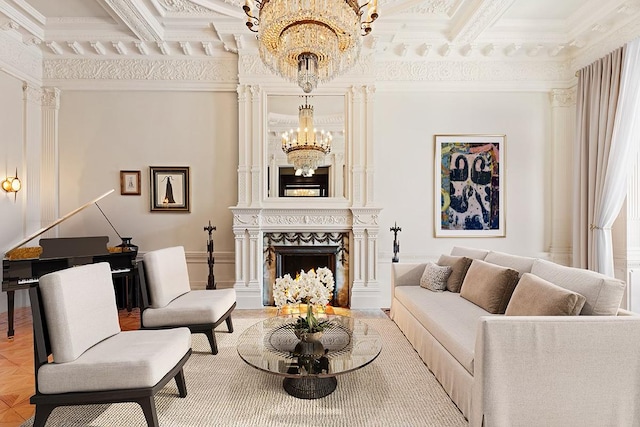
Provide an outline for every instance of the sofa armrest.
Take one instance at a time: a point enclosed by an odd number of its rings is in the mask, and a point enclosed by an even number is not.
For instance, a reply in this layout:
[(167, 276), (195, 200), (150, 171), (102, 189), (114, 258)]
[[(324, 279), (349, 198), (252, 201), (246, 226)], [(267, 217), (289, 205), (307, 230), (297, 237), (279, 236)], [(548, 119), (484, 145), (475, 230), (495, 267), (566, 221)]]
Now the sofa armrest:
[(634, 425), (640, 418), (640, 317), (614, 316), (524, 317), (496, 316), (481, 318), (478, 324), (475, 347), (473, 399), (470, 421), (471, 426), (503, 426), (528, 425), (560, 426), (573, 425), (591, 426), (602, 425)]
[(426, 265), (426, 263), (392, 263), (392, 272), (391, 276), (392, 294), (393, 296), (393, 291), (396, 286), (418, 286)]

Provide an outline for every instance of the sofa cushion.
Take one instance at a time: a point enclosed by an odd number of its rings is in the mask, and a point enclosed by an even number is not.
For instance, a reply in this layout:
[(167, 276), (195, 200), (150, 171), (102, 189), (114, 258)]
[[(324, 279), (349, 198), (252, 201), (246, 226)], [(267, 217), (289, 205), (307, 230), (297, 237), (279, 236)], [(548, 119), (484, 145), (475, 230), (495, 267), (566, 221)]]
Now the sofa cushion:
[(455, 256), (464, 256), (468, 258), (484, 260), (484, 259), (489, 252), (488, 250), (472, 248), (468, 247), (454, 246), (451, 251), (450, 255)]
[(494, 314), (502, 314), (504, 313), (519, 278), (519, 273), (515, 270), (508, 268), (495, 265), (477, 259), (472, 262), (466, 275), (461, 289), (460, 296), (483, 308), (487, 311)]
[(525, 273), (530, 273), (534, 262), (535, 258), (509, 254), (501, 252), (490, 251), (484, 259), (484, 261), (497, 265), (509, 268), (518, 271), (521, 275)]
[(438, 261), (438, 265), (445, 266), (450, 266), (452, 269), (451, 273), (448, 278), (446, 287), (448, 291), (459, 293), (465, 276), (472, 261), (471, 258), (460, 256), (453, 256), (442, 254)]
[(545, 316), (578, 315), (583, 307), (586, 300), (584, 296), (553, 284), (541, 278), (529, 273), (525, 273), (519, 281), (506, 309), (505, 315), (526, 316)]
[(95, 263), (67, 269), (45, 275), (40, 278), (39, 284), (54, 360), (59, 363), (73, 361), (82, 355), (85, 351), (99, 342), (120, 332), (118, 313), (109, 263)]
[(532, 268), (532, 273), (556, 285), (584, 296), (586, 300), (580, 314), (587, 315), (616, 315), (623, 297), (626, 284), (618, 279), (609, 277), (593, 271), (577, 268), (564, 266), (537, 258)]
[(425, 327), (434, 338), (443, 345), (448, 352), (472, 375), (474, 370), (474, 353), (477, 327), (479, 319), (490, 314), (476, 305), (460, 297), (459, 293), (444, 292), (434, 293), (417, 286), (402, 286), (395, 289), (395, 298), (408, 309), (420, 324)]
[(448, 266), (442, 266), (429, 262), (426, 265), (420, 281), (420, 286), (431, 291), (444, 291), (447, 287), (447, 280), (452, 272), (452, 268)]

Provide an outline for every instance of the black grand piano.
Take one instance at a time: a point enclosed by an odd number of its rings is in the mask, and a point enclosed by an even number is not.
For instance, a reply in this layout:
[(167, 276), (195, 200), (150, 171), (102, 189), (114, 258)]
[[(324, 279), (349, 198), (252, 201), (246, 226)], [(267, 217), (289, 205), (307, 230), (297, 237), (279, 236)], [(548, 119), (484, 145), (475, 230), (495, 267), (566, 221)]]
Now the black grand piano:
[[(37, 283), (40, 277), (48, 273), (74, 266), (92, 263), (106, 262), (110, 264), (113, 278), (124, 281), (124, 289), (127, 308), (131, 311), (131, 304), (135, 297), (134, 287), (136, 270), (135, 263), (138, 247), (131, 244), (131, 238), (120, 236), (99, 206), (97, 202), (115, 190), (111, 190), (59, 219), (52, 224), (40, 230), (21, 241), (6, 253), (3, 262), (3, 268), (2, 291), (7, 292), (8, 310), (8, 326), (7, 337), (12, 340), (14, 333), (14, 295), (16, 290), (27, 289)], [(39, 242), (40, 247), (24, 248), (20, 247), (92, 204), (96, 205), (107, 221), (122, 240), (120, 245), (110, 248), (107, 245), (109, 238), (105, 236), (56, 238), (42, 238)]]

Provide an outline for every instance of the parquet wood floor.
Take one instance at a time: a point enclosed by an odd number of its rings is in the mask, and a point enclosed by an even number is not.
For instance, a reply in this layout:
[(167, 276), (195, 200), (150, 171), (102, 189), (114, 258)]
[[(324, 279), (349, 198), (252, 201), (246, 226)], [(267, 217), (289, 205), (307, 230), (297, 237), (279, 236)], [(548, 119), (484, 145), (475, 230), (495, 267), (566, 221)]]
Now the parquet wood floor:
[[(8, 340), (6, 335), (8, 323), (6, 312), (0, 314), (0, 427), (17, 427), (34, 414), (35, 406), (29, 403), (29, 398), (34, 394), (33, 340), (31, 315), (30, 308), (17, 308), (14, 316), (15, 336), (13, 340)], [(132, 330), (139, 329), (139, 310), (135, 309), (130, 313), (122, 309), (119, 313), (119, 318), (122, 330)]]

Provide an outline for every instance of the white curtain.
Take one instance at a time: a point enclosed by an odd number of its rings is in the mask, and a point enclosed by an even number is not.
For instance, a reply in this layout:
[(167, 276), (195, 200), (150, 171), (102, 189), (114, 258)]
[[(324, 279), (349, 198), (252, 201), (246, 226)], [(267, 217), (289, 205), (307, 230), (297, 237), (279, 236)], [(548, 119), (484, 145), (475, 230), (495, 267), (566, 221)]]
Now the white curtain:
[(583, 69), (579, 71), (576, 158), (579, 162), (575, 176), (576, 187), (574, 209), (576, 220), (574, 224), (574, 265), (595, 270), (614, 277), (613, 251), (611, 229), (627, 194), (627, 180), (633, 158), (640, 143), (640, 63), (640, 38)]

